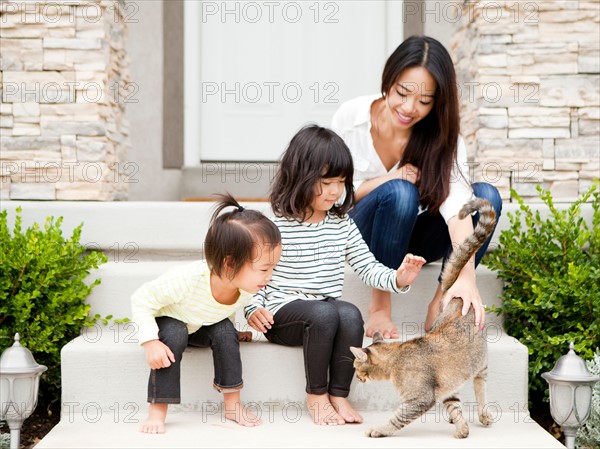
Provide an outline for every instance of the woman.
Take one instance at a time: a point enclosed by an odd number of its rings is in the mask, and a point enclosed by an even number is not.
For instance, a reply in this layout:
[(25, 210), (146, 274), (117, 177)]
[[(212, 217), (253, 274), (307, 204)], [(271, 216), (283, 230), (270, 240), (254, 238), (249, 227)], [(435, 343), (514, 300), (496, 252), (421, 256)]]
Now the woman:
[[(407, 253), (417, 254), (431, 262), (447, 256), (453, 244), (458, 244), (471, 233), (478, 218), (460, 220), (457, 215), (462, 205), (474, 196), (490, 200), (499, 218), (502, 205), (497, 189), (486, 183), (469, 184), (462, 172), (468, 168), (465, 144), (459, 134), (460, 122), (456, 77), (451, 57), (441, 43), (427, 36), (412, 36), (403, 42), (386, 61), (382, 76), (381, 95), (358, 97), (343, 104), (334, 115), (331, 126), (344, 140), (352, 152), (355, 167), (354, 180), (356, 206), (350, 213), (372, 252), (381, 263), (396, 269)], [(483, 326), (485, 315), (476, 283), (475, 269), (489, 245), (489, 239), (461, 272), (456, 282), (448, 291), (444, 301), (448, 301), (453, 297), (462, 297), (464, 301), (463, 314), (473, 305), (477, 326)], [(398, 338), (399, 334), (391, 319), (391, 297), (389, 292), (373, 289), (365, 335), (372, 336), (375, 331), (381, 331), (385, 338)], [(439, 283), (429, 307), (425, 322), (425, 331), (430, 329), (439, 309), (442, 293)]]

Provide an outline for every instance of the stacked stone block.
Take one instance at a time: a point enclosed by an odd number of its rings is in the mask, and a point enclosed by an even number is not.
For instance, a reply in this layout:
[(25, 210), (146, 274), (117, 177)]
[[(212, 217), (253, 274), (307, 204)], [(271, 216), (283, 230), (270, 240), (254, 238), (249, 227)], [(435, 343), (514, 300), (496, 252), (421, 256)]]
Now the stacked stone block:
[(0, 163), (1, 199), (29, 200), (118, 200), (127, 198), (126, 168), (125, 160), (130, 144), (128, 138), (129, 132), (124, 110), (130, 86), (127, 55), (124, 48), (126, 30), (124, 20), (124, 4), (117, 1), (18, 1), (0, 2), (0, 142), (1, 146)]
[(511, 187), (527, 200), (537, 200), (536, 183), (550, 190), (557, 201), (572, 201), (600, 175), (600, 1), (514, 1), (468, 1), (461, 2), (462, 12), (458, 29), (452, 41), (451, 49), (456, 65), (461, 97), (462, 133), (466, 138), (472, 162), (470, 168), (476, 180), (486, 180), (499, 188), (504, 199), (509, 199)]

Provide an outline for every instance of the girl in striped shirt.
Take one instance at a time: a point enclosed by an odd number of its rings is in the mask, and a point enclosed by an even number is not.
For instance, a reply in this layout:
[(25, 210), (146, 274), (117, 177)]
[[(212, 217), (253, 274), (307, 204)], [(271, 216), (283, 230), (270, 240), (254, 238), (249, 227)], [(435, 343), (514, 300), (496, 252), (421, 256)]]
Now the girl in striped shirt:
[[(240, 400), (240, 391), (243, 386), (239, 341), (251, 341), (251, 332), (237, 332), (232, 322), (237, 310), (247, 305), (251, 297), (266, 285), (281, 254), (281, 238), (278, 228), (259, 211), (243, 209), (232, 196), (222, 195), (213, 217), (205, 239), (205, 259), (170, 269), (160, 277), (141, 286), (132, 296), (133, 319), (139, 328), (139, 336), (151, 371), (148, 386), (149, 413), (140, 430), (145, 433), (164, 433), (168, 404), (180, 404), (180, 366), (183, 353), (187, 346), (210, 347), (213, 355), (214, 369), (213, 387), (224, 394), (224, 417), (245, 426), (261, 425), (261, 420), (244, 408)], [(220, 214), (225, 207), (235, 207), (232, 211)]]
[(365, 283), (372, 287), (397, 292), (406, 292), (425, 262), (423, 258), (408, 254), (397, 270), (390, 269), (379, 263), (370, 252), (354, 222), (347, 214), (353, 203), (353, 166), (350, 151), (341, 138), (329, 129), (312, 125), (303, 128), (294, 136), (283, 156), (271, 189), (270, 200), (275, 216), (273, 220), (281, 232), (283, 250), (282, 255), (267, 286), (255, 295), (244, 311), (249, 324), (273, 343), (290, 346), (303, 346), (306, 377), (307, 406), (315, 423), (322, 425), (333, 425), (362, 422), (362, 417), (352, 407), (347, 398), (354, 372), (350, 346), (362, 346), (364, 330), (361, 313), (355, 305), (341, 300), (345, 263), (349, 264)]

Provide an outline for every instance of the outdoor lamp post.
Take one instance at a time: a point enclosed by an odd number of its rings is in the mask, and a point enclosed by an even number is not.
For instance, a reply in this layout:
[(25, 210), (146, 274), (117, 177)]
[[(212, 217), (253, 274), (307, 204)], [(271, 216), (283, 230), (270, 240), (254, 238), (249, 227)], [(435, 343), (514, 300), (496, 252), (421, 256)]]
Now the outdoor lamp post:
[(585, 362), (574, 351), (574, 345), (571, 341), (569, 348), (569, 352), (559, 358), (553, 369), (549, 372), (543, 373), (542, 377), (549, 383), (550, 391), (550, 411), (555, 422), (562, 427), (565, 437), (566, 448), (574, 449), (576, 431), (588, 419), (591, 408), (593, 386), (600, 378), (591, 374), (587, 368)]
[(31, 352), (20, 344), (20, 337), (18, 333), (14, 337), (15, 343), (3, 352), (0, 358), (0, 418), (8, 423), (10, 431), (10, 449), (18, 449), (20, 441), (20, 431), (23, 421), (29, 417), (37, 405), (39, 381), (41, 374), (47, 370), (46, 366), (37, 364)]

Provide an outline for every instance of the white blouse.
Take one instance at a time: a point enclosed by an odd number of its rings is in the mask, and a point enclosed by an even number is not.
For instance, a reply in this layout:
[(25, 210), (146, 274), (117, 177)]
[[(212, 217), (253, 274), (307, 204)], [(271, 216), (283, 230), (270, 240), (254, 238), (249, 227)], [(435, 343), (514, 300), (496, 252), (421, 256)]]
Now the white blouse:
[[(375, 149), (370, 131), (371, 127), (370, 113), (372, 104), (381, 95), (370, 95), (355, 98), (342, 104), (332, 118), (332, 128), (345, 142), (352, 154), (354, 167), (354, 187), (356, 191), (362, 182), (385, 175), (396, 169), (396, 165), (387, 171)], [(462, 173), (461, 167), (468, 169), (466, 146), (463, 140), (460, 136), (458, 140), (457, 157), (452, 172), (450, 190), (448, 197), (440, 207), (440, 212), (446, 223), (453, 217), (457, 215), (464, 204), (473, 198), (473, 194), (470, 183)]]

